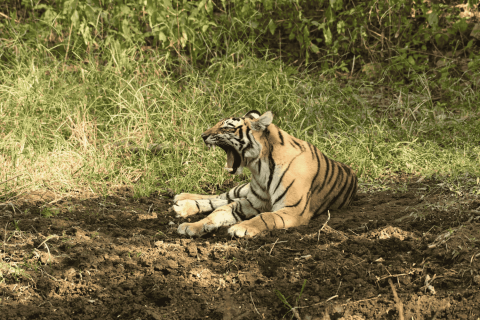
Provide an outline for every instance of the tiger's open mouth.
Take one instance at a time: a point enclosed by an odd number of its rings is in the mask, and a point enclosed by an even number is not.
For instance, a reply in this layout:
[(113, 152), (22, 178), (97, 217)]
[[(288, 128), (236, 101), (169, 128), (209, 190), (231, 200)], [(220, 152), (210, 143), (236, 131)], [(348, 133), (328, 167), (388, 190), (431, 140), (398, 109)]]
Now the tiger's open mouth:
[[(219, 147), (221, 148), (226, 152), (227, 156), (227, 160), (225, 168), (229, 173), (234, 174), (235, 174), (238, 168), (240, 167), (241, 163), (241, 158), (237, 151), (232, 147), (226, 145), (222, 145), (218, 144)], [(209, 149), (211, 148), (215, 149), (216, 145), (210, 144), (206, 144)]]

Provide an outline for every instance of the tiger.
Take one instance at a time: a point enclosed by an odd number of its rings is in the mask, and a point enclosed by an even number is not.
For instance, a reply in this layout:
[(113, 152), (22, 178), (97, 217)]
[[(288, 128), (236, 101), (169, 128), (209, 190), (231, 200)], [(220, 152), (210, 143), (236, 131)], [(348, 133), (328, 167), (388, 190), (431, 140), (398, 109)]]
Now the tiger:
[(251, 181), (237, 186), (227, 192), (217, 195), (202, 195), (185, 193), (177, 194), (173, 200), (173, 208), (177, 218), (186, 218), (199, 213), (213, 212), (199, 221), (190, 223), (186, 222), (179, 225), (177, 231), (180, 235), (201, 236), (224, 226), (229, 226), (228, 233), (233, 237), (252, 237), (269, 230), (290, 228), (308, 224), (311, 218), (320, 214), (328, 209), (340, 209), (349, 205), (356, 194), (358, 181), (355, 172), (345, 164), (329, 159), (316, 146), (290, 135), (273, 124), (273, 114), (269, 110), (263, 114), (256, 110), (251, 110), (242, 117), (230, 117), (219, 122), (201, 135), (208, 149), (218, 146), (226, 152), (227, 158), (225, 168), (230, 174), (240, 175), (245, 167), (251, 171)]

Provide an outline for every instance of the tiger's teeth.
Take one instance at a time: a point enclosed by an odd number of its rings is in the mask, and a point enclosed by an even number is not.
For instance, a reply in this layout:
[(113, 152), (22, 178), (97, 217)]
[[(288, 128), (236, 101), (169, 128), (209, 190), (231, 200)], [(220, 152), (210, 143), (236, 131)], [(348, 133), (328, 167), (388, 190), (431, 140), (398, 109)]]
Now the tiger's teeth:
[(224, 169), (228, 171), (228, 172), (232, 172), (233, 170), (233, 168), (224, 167)]
[(216, 147), (216, 145), (213, 145), (212, 148), (214, 151)]

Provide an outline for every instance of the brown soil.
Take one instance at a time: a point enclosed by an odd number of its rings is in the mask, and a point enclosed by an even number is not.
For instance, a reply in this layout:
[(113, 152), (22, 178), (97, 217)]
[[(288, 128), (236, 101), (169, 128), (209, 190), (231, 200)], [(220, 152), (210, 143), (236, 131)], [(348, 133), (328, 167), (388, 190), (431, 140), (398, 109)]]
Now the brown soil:
[[(230, 239), (225, 229), (198, 239), (182, 238), (175, 232), (180, 221), (171, 211), (171, 196), (157, 195), (148, 198), (134, 199), (126, 192), (104, 198), (54, 200), (50, 193), (32, 193), (15, 205), (0, 205), (0, 234), (4, 243), (0, 252), (0, 319), (283, 319), (400, 319), (399, 309), (403, 310), (404, 319), (480, 319), (480, 201), (453, 194), (432, 181), (403, 184), (402, 192), (398, 188), (374, 193), (360, 193), (350, 209), (333, 211), (327, 224), (327, 214), (314, 219), (309, 225), (288, 230), (278, 230), (250, 239)], [(395, 303), (394, 290), (400, 299)]]

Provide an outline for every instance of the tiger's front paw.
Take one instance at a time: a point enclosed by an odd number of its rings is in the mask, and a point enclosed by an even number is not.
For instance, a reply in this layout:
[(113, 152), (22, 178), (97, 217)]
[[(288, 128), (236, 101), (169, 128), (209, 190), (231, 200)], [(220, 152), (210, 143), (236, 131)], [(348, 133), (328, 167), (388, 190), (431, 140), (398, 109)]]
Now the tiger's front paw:
[(200, 211), (198, 206), (195, 200), (182, 200), (177, 202), (175, 203), (177, 204), (173, 205), (173, 209), (176, 213), (176, 218), (181, 218), (179, 217), (185, 218), (189, 216), (194, 215)]
[(194, 223), (183, 223), (178, 227), (177, 232), (182, 235), (196, 236), (200, 236), (204, 234), (206, 232), (204, 232), (202, 224)]
[(256, 235), (262, 231), (256, 228), (257, 227), (249, 226), (247, 223), (243, 222), (245, 223), (241, 223), (234, 225), (228, 229), (228, 233), (233, 237), (233, 236), (238, 237), (252, 237)]

